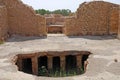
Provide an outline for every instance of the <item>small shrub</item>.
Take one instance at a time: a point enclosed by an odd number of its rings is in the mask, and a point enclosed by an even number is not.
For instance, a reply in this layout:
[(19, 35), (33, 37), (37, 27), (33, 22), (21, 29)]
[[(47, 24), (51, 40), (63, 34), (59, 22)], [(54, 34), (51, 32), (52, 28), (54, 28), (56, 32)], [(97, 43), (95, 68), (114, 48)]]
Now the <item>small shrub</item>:
[(37, 72), (39, 72), (39, 76), (43, 76), (54, 77), (61, 77), (72, 76), (77, 75), (85, 73), (84, 72), (83, 68), (73, 68), (68, 70), (64, 70), (60, 69), (61, 70), (57, 69), (53, 70), (55, 69), (52, 70), (47, 70), (43, 65), (40, 69), (39, 67), (39, 71)]
[(0, 44), (3, 44), (5, 42), (1, 41), (0, 40)]

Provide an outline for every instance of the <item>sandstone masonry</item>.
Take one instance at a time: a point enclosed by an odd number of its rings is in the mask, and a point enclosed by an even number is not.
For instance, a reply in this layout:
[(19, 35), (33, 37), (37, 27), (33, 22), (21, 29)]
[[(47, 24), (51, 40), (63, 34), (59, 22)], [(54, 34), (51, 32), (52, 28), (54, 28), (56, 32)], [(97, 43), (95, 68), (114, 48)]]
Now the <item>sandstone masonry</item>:
[(100, 35), (113, 34), (117, 34), (118, 32), (118, 25), (119, 17), (118, 19), (119, 13), (119, 6), (115, 4), (110, 3), (102, 1), (93, 1), (91, 2), (86, 2), (82, 3), (78, 9), (77, 8), (76, 16), (75, 16), (72, 18), (67, 19), (66, 22), (65, 26), (66, 30), (66, 35), (70, 36), (73, 35), (77, 36), (78, 35)]
[[(40, 15), (37, 15), (34, 10), (30, 7), (24, 4), (19, 0), (0, 0), (1, 5), (2, 7), (0, 13), (3, 18), (2, 19), (1, 17), (2, 21), (0, 25), (2, 25), (3, 23), (4, 28), (8, 25), (8, 31), (5, 29), (4, 30), (3, 33), (6, 34), (6, 32), (10, 33), (8, 34), (10, 35), (17, 34), (25, 36), (43, 36), (47, 34), (46, 31), (46, 22), (44, 17)], [(2, 16), (3, 15), (5, 16)]]
[(7, 10), (5, 6), (1, 6), (0, 4), (0, 40), (5, 40), (3, 39), (7, 38), (8, 27), (7, 20)]

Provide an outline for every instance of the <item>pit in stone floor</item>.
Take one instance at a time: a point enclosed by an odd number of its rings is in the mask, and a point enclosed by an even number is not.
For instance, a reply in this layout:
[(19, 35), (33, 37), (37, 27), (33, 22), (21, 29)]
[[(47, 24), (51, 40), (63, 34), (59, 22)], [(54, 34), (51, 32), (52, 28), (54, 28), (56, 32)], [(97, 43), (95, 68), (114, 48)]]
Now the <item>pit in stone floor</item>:
[(87, 51), (58, 51), (60, 52), (56, 51), (49, 51), (47, 52), (32, 53), (30, 54), (20, 54), (16, 56), (18, 56), (16, 64), (17, 64), (19, 71), (22, 71), (26, 73), (35, 75), (39, 76), (56, 77), (62, 77), (71, 76), (83, 74), (86, 70), (86, 66), (87, 66), (86, 62), (88, 58), (91, 53)]

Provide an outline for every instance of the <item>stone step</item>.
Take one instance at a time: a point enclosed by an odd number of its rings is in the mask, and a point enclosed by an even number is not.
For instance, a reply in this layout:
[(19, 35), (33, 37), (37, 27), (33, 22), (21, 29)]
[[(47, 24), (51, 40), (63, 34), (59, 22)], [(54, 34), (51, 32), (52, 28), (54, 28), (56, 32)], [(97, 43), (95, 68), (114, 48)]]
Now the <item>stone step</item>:
[(67, 35), (64, 34), (47, 34), (48, 37), (63, 37)]

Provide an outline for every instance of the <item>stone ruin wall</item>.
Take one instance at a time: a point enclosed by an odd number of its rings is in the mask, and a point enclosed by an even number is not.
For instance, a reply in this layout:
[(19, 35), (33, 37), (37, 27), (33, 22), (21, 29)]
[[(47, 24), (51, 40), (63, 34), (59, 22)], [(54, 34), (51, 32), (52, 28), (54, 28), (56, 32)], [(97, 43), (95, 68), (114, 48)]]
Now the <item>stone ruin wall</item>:
[(63, 16), (60, 14), (47, 14), (49, 15), (45, 15), (46, 20), (46, 24), (49, 25), (64, 25), (65, 20), (65, 16)]
[(119, 15), (118, 10), (118, 5), (102, 1), (95, 1), (91, 2), (86, 2), (80, 5), (81, 6), (77, 9), (76, 16), (72, 17), (73, 18), (66, 19), (66, 23), (65, 25), (66, 31), (65, 29), (65, 34), (69, 36), (76, 35), (74, 36), (81, 35), (103, 35), (113, 33), (118, 33), (118, 15), (119, 17), (118, 13)]
[(66, 17), (60, 14), (56, 14), (54, 15), (55, 23), (55, 24), (60, 25), (64, 25), (65, 18)]
[(49, 26), (47, 25), (51, 25), (55, 24), (55, 19), (52, 17), (46, 17), (46, 25)]
[[(74, 17), (66, 18), (65, 23), (65, 34), (69, 36), (74, 35), (96, 35), (113, 34), (120, 34), (120, 30), (118, 27), (120, 22), (119, 21), (119, 13), (120, 15), (119, 5), (114, 4), (102, 1), (92, 1), (94, 2), (85, 3), (81, 4), (77, 11), (75, 16)], [(46, 26), (46, 21), (45, 17), (38, 15), (35, 12), (32, 8), (24, 4), (19, 0), (0, 0), (0, 40), (4, 40), (4, 38), (7, 38), (9, 34), (10, 35), (16, 34), (26, 36), (40, 36), (47, 35)], [(56, 14), (56, 19), (49, 19), (48, 22), (51, 21), (54, 23), (57, 23), (54, 21), (63, 21), (64, 23), (64, 19), (62, 17), (61, 20), (59, 15), (57, 16)], [(119, 35), (118, 36), (119, 38)]]
[(110, 26), (109, 30), (110, 28), (109, 33), (110, 34), (118, 34), (118, 30), (119, 20), (119, 8), (118, 7), (114, 7), (109, 11), (111, 11), (110, 14), (110, 23), (109, 21), (110, 25), (108, 26)]
[(0, 5), (0, 40), (5, 40), (3, 39), (7, 38), (8, 27), (7, 20), (7, 10), (5, 6)]
[[(120, 39), (120, 14), (119, 16), (119, 22), (118, 33), (118, 39)], [(120, 13), (120, 5), (119, 7), (119, 15)]]
[(10, 35), (14, 34), (26, 36), (43, 36), (47, 34), (46, 31), (46, 22), (44, 17), (36, 14), (34, 10), (33, 11), (32, 7), (30, 7), (22, 3), (22, 1), (18, 0), (0, 0), (0, 4), (1, 3), (5, 5), (7, 9), (8, 21), (8, 27), (9, 25), (8, 29), (9, 29), (8, 31)]

